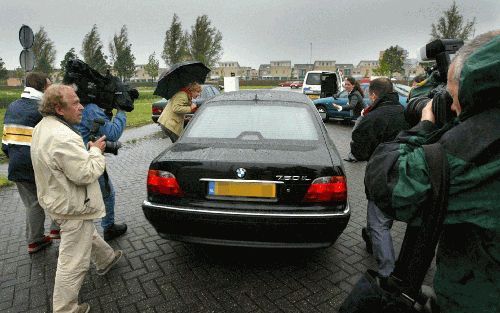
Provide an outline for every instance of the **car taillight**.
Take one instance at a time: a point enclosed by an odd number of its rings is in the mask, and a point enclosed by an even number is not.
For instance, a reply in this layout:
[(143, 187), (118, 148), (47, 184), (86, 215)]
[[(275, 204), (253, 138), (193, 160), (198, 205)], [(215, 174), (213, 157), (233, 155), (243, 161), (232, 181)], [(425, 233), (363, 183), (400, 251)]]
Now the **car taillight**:
[(162, 109), (157, 107), (152, 107), (152, 113), (156, 115), (160, 115), (162, 113)]
[(180, 197), (184, 194), (179, 185), (175, 177), (172, 173), (166, 171), (154, 170), (148, 170), (147, 185), (148, 192), (154, 193), (171, 196), (175, 196)]
[(329, 176), (317, 178), (312, 182), (303, 200), (305, 202), (322, 202), (343, 201), (347, 201), (347, 187), (346, 180), (345, 176)]

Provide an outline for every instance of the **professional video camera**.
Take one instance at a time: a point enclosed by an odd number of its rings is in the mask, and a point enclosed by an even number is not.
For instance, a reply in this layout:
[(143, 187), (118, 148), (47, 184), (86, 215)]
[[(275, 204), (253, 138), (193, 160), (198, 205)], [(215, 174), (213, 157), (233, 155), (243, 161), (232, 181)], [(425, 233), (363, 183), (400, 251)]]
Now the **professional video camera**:
[(66, 69), (63, 80), (64, 84), (75, 84), (77, 87), (77, 94), (82, 104), (95, 103), (105, 111), (108, 116), (112, 116), (112, 109), (120, 109), (130, 113), (134, 108), (134, 100), (138, 98), (139, 94), (137, 89), (131, 89), (128, 85), (124, 84), (116, 77), (111, 75), (108, 71), (104, 77), (97, 71), (93, 69), (86, 63), (78, 59), (72, 59), (67, 62)]
[[(99, 128), (103, 125), (105, 124), (105, 120), (101, 118), (96, 118), (93, 122), (89, 137), (89, 141), (95, 142), (99, 137)], [(119, 154), (118, 153), (118, 149), (122, 148), (122, 143), (118, 141), (117, 142), (107, 141), (106, 140), (105, 145), (104, 153), (112, 153), (115, 155)]]
[(423, 109), (431, 99), (433, 99), (432, 108), (435, 118), (436, 126), (441, 127), (445, 124), (453, 119), (454, 115), (451, 110), (452, 98), (446, 89), (447, 78), (447, 74), (450, 62), (454, 55), (463, 44), (463, 40), (447, 39), (436, 39), (420, 49), (420, 57), (422, 61), (436, 60), (436, 65), (428, 69), (428, 77), (422, 86), (415, 87), (412, 91), (412, 96), (405, 111), (405, 118), (412, 127), (420, 121)]

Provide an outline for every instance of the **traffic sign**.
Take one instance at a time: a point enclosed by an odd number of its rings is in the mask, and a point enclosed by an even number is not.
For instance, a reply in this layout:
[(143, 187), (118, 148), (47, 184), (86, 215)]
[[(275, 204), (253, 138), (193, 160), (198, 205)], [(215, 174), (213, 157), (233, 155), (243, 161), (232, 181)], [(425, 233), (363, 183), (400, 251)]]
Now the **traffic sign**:
[(19, 58), (21, 67), (26, 71), (32, 71), (34, 67), (35, 57), (33, 51), (25, 49), (21, 51)]
[(32, 30), (29, 26), (25, 25), (24, 25), (20, 28), (19, 33), (19, 40), (21, 44), (24, 49), (28, 49), (31, 48), (34, 42), (34, 35)]

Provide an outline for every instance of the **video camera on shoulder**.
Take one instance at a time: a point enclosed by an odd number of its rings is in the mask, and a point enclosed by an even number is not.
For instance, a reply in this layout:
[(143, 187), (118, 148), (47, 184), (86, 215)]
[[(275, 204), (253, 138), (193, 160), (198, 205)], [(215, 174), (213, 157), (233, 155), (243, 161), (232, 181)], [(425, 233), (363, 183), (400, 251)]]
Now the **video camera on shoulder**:
[(454, 113), (450, 110), (453, 99), (446, 89), (447, 77), (448, 68), (455, 54), (463, 45), (463, 40), (453, 39), (438, 39), (429, 43), (420, 49), (420, 59), (423, 61), (436, 61), (435, 65), (428, 69), (428, 76), (423, 85), (416, 87), (412, 90), (412, 97), (409, 101), (405, 111), (405, 116), (406, 120), (412, 127), (417, 124), (421, 120), (422, 110), (432, 98), (433, 99), (432, 110), (435, 117), (436, 126), (440, 128), (455, 117)]
[(94, 103), (104, 110), (108, 116), (112, 115), (112, 109), (119, 109), (127, 112), (131, 112), (134, 108), (134, 100), (138, 98), (139, 94), (137, 89), (131, 88), (126, 84), (122, 83), (118, 77), (111, 75), (109, 71), (104, 76), (84, 62), (78, 59), (70, 59), (67, 64), (63, 80), (64, 84), (74, 84), (78, 87), (76, 92), (82, 104)]

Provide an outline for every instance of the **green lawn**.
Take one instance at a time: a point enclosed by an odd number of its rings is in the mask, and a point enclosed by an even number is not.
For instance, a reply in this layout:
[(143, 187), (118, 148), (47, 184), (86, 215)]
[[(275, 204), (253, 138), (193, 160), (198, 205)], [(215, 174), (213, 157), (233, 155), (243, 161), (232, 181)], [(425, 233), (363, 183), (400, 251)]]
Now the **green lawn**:
[(138, 126), (144, 125), (152, 122), (151, 117), (152, 112), (151, 109), (151, 104), (156, 101), (161, 99), (161, 97), (153, 95), (154, 87), (139, 87), (138, 89), (140, 94), (139, 98), (135, 100), (134, 105), (134, 110), (127, 114), (127, 126), (133, 127)]

